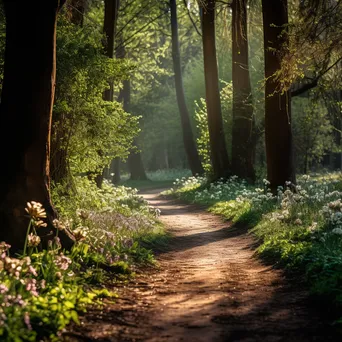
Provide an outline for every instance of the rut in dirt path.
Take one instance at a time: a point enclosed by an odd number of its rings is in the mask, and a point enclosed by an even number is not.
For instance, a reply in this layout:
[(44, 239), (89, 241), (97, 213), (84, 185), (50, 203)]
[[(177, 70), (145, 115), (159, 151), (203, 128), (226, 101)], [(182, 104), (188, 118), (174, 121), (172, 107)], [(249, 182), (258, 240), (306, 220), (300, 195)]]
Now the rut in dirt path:
[(333, 335), (331, 329), (323, 324), (321, 318), (310, 308), (306, 292), (300, 288), (300, 284), (295, 288), (287, 284), (282, 272), (264, 265), (254, 257), (253, 246), (255, 242), (247, 233), (246, 229), (232, 225), (198, 207), (185, 204), (158, 196), (157, 190), (142, 194), (151, 204), (161, 209), (161, 219), (172, 234), (168, 248), (157, 253), (160, 269), (147, 275), (142, 273), (128, 288), (118, 289), (121, 297), (117, 304), (110, 307), (99, 317), (85, 322), (83, 332), (89, 341), (218, 341), (338, 341)]

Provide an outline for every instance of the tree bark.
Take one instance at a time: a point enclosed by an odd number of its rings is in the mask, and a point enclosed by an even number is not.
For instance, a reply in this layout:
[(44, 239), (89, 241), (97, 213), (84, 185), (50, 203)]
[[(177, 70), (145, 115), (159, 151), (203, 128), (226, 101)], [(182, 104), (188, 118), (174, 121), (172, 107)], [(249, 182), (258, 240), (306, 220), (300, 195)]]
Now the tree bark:
[(233, 92), (233, 115), (232, 138), (232, 172), (241, 178), (247, 179), (251, 182), (255, 182), (254, 158), (256, 141), (254, 131), (254, 121), (252, 96), (248, 60), (248, 46), (247, 23), (247, 0), (233, 0), (232, 5), (232, 70)]
[[(2, 159), (6, 164), (0, 170), (0, 240), (5, 240), (12, 245), (13, 250), (19, 250), (23, 247), (27, 226), (29, 221), (24, 210), (27, 202), (32, 200), (42, 203), (48, 215), (48, 224), (56, 216), (50, 197), (50, 176), (49, 171), (51, 120), (55, 86), (55, 70), (56, 22), (60, 1), (37, 0), (33, 3), (28, 1), (4, 0), (6, 20), (6, 45), (4, 79), (0, 110), (1, 123), (0, 128), (0, 142), (3, 147)], [(69, 235), (67, 233), (59, 235), (65, 247), (70, 247), (73, 242)], [(47, 235), (53, 228), (51, 223), (48, 228), (42, 228), (37, 231), (42, 235)], [(25, 89), (21, 92), (20, 85), (25, 85)], [(25, 57), (21, 54), (25, 50)], [(30, 37), (27, 40), (23, 35)]]
[(186, 103), (183, 85), (179, 43), (178, 32), (177, 9), (176, 0), (170, 0), (171, 18), (172, 44), (172, 51), (173, 63), (175, 78), (175, 83), (176, 93), (182, 127), (183, 139), (184, 146), (190, 168), (193, 175), (197, 174), (202, 175), (204, 172), (198, 153), (194, 138), (190, 120), (190, 117)]
[(216, 180), (220, 178), (227, 178), (230, 174), (230, 168), (224, 133), (220, 97), (216, 52), (215, 35), (215, 0), (205, 0), (202, 11), (202, 36), (203, 44), (204, 66), (205, 77), (206, 97), (207, 112), (211, 154), (211, 158), (213, 170), (213, 180)]
[(70, 21), (74, 24), (82, 27), (84, 22), (84, 15), (86, 8), (87, 0), (69, 0), (67, 3), (67, 7), (69, 4)]
[(291, 95), (289, 91), (281, 92), (280, 81), (274, 76), (275, 72), (281, 69), (281, 56), (285, 53), (288, 47), (287, 23), (288, 25), (287, 0), (262, 0), (264, 36), (265, 72), (266, 85), (265, 86), (265, 135), (267, 166), (267, 176), (271, 189), (275, 192), (278, 186), (284, 186), (287, 181), (295, 182), (295, 175), (293, 161), (293, 153), (291, 123)]
[[(118, 13), (120, 2), (119, 0), (105, 0), (104, 23), (104, 32), (106, 37), (105, 48), (105, 55), (109, 58), (114, 59), (114, 52), (115, 36), (117, 23)], [(113, 78), (108, 80), (109, 88), (104, 91), (103, 98), (106, 102), (107, 101), (113, 102), (114, 98), (114, 82)], [(95, 182), (98, 188), (102, 187), (104, 176), (104, 170), (100, 174), (95, 175)], [(99, 155), (101, 155), (102, 151), (99, 151)]]
[[(114, 57), (114, 47), (116, 30), (118, 14), (120, 4), (120, 0), (105, 0), (105, 4), (104, 27), (104, 31), (106, 38), (105, 51), (106, 57), (113, 59)], [(113, 80), (109, 80), (109, 89), (106, 90), (104, 94), (104, 100), (113, 102)]]
[(121, 182), (120, 165), (120, 160), (119, 158), (115, 158), (112, 162), (111, 164), (111, 168), (110, 168), (114, 174), (112, 179), (113, 183), (117, 185), (118, 184)]
[[(130, 173), (130, 180), (148, 180), (144, 167), (140, 151), (139, 152), (137, 144), (137, 140), (135, 137), (133, 144), (134, 149), (131, 149), (130, 153), (128, 157), (128, 166)], [(129, 112), (130, 108), (131, 88), (129, 79), (122, 82), (123, 84), (122, 94), (123, 104), (123, 108), (125, 112)]]

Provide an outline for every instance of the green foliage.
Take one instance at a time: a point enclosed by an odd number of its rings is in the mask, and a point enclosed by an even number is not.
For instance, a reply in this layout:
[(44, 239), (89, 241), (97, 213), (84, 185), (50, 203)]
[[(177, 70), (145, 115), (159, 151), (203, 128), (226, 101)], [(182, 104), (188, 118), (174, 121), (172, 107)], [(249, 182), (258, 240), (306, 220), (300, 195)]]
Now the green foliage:
[[(116, 188), (105, 182), (102, 190), (97, 188), (95, 184), (86, 179), (79, 178), (77, 182), (76, 197), (70, 197), (68, 190), (61, 185), (54, 187), (53, 197), (62, 216), (53, 222), (56, 234), (48, 243), (48, 250), (42, 250), (38, 233), (41, 226), (45, 226), (46, 212), (40, 203), (28, 202), (26, 210), (31, 218), (27, 231), (27, 236), (22, 255), (15, 258), (9, 256), (9, 246), (4, 243), (0, 243), (0, 299), (3, 304), (0, 308), (0, 340), (6, 342), (19, 341), (34, 341), (46, 339), (57, 342), (63, 329), (71, 322), (79, 324), (78, 313), (84, 311), (90, 305), (102, 305), (101, 298), (115, 298), (116, 294), (106, 290), (96, 288), (101, 283), (134, 276), (133, 268), (138, 265), (155, 263), (150, 247), (161, 241), (165, 243), (166, 235), (157, 220), (160, 210), (149, 206), (137, 193), (137, 190), (121, 186)], [(72, 230), (77, 242), (69, 252), (62, 250), (58, 235), (64, 229)]]
[(167, 193), (189, 201), (208, 205), (210, 211), (236, 223), (242, 223), (250, 227), (250, 231), (259, 241), (258, 253), (263, 258), (274, 264), (300, 276), (305, 279), (313, 295), (329, 303), (339, 315), (342, 315), (342, 279), (341, 275), (342, 263), (342, 214), (341, 191), (342, 181), (340, 173), (318, 175), (313, 177), (305, 176), (299, 177), (298, 183), (295, 187), (284, 189), (279, 188), (276, 196), (272, 195), (268, 188), (268, 183), (265, 179), (261, 188), (253, 188), (234, 176), (226, 182), (221, 181), (208, 185), (206, 178), (185, 178), (175, 183), (176, 187)]
[(198, 152), (201, 158), (203, 168), (208, 174), (212, 172), (212, 168), (210, 156), (210, 142), (208, 124), (207, 113), (205, 99), (201, 98), (199, 102), (195, 102), (196, 104), (196, 112), (195, 116), (198, 133), (197, 144), (198, 148)]
[[(212, 169), (210, 157), (210, 147), (209, 134), (207, 112), (205, 99), (201, 98), (198, 102), (195, 100), (196, 108), (195, 116), (198, 134), (197, 143), (198, 147), (198, 151), (202, 161), (203, 166), (207, 174), (211, 173)], [(232, 110), (232, 82), (225, 84), (224, 88), (222, 88), (221, 93), (222, 117), (225, 130), (225, 136), (229, 146), (231, 146)]]
[(174, 181), (178, 178), (187, 177), (191, 176), (191, 171), (188, 169), (167, 169), (165, 170), (157, 170), (153, 172), (147, 172), (147, 175), (150, 180), (155, 181)]
[(321, 103), (307, 99), (300, 99), (294, 98), (291, 105), (295, 108), (295, 112), (293, 116), (293, 135), (297, 169), (302, 172), (306, 173), (314, 163), (319, 163), (322, 159), (326, 151), (333, 151), (334, 147), (333, 134), (332, 136), (333, 127), (329, 120), (327, 109)]
[(115, 187), (105, 181), (101, 190), (92, 182), (85, 178), (77, 178), (76, 189), (76, 195), (71, 198), (63, 185), (58, 185), (53, 188), (52, 194), (55, 205), (61, 215), (61, 221), (75, 231), (81, 231), (85, 238), (85, 241), (95, 249), (101, 256), (98, 262), (105, 263), (110, 265), (118, 261), (148, 263), (154, 262), (151, 251), (143, 248), (136, 242), (142, 238), (156, 234), (164, 235), (157, 220), (160, 211), (156, 208), (151, 207), (142, 197), (137, 195), (137, 190), (121, 186)]
[(57, 335), (68, 324), (72, 321), (79, 324), (78, 313), (85, 310), (86, 306), (92, 303), (96, 296), (83, 287), (74, 275), (73, 269), (75, 265), (71, 259), (63, 254), (58, 248), (33, 254), (31, 258), (27, 256), (16, 258), (8, 257), (8, 245), (1, 243), (2, 254), (0, 264), (0, 299), (3, 304), (0, 310), (0, 336), (2, 341), (36, 341), (48, 337), (51, 341), (58, 340)]
[(73, 174), (77, 174), (85, 172), (98, 172), (108, 165), (114, 157), (126, 158), (133, 139), (138, 131), (138, 117), (133, 117), (123, 111), (121, 104), (103, 100), (103, 93), (109, 87), (108, 80), (115, 79), (115, 85), (120, 85), (119, 81), (128, 76), (133, 69), (133, 64), (125, 60), (113, 60), (104, 56), (102, 44), (102, 34), (95, 30), (90, 26), (79, 27), (70, 23), (63, 16), (59, 18), (57, 37), (57, 77), (56, 100), (54, 109), (53, 136), (53, 148), (52, 158), (57, 157), (60, 150), (67, 154), (67, 161)]

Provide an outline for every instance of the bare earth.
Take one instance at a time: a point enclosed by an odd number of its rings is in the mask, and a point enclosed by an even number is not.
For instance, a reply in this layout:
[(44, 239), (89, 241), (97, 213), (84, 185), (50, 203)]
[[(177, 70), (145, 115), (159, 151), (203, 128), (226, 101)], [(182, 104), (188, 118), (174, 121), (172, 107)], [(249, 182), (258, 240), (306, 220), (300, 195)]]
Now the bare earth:
[(68, 341), (148, 341), (152, 342), (167, 341), (242, 341), (340, 341), (333, 334), (332, 328), (323, 323), (324, 313), (317, 313), (310, 303), (306, 292), (296, 280), (292, 279), (291, 286), (280, 270), (262, 264), (254, 255), (255, 242), (244, 227), (234, 227), (220, 218), (208, 213), (202, 208), (157, 196), (159, 191), (151, 191), (142, 194), (151, 204), (161, 209), (161, 219), (173, 236), (166, 250), (158, 251), (157, 257), (160, 267), (140, 274), (129, 284), (115, 287), (120, 296), (115, 304), (110, 304), (102, 311), (97, 309), (91, 310), (82, 319), (82, 326), (73, 328), (69, 335)]

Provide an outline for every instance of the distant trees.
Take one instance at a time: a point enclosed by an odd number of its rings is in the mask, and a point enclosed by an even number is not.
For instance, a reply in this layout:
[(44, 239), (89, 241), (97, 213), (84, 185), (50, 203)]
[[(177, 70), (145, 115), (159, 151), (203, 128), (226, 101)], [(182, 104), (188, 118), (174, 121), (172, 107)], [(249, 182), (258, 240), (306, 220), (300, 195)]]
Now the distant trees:
[(226, 178), (230, 173), (230, 165), (226, 145), (223, 127), (221, 104), (220, 97), (218, 73), (216, 53), (215, 32), (216, 0), (204, 0), (202, 6), (202, 34), (204, 65), (205, 81), (206, 95), (206, 101), (208, 120), (210, 147), (210, 152), (213, 171), (213, 180), (216, 180), (220, 178)]
[[(55, 87), (56, 23), (58, 11), (63, 1), (54, 1), (38, 0), (33, 3), (25, 1), (19, 2), (8, 0), (3, 0), (6, 19), (6, 43), (4, 76), (0, 110), (1, 123), (0, 128), (0, 141), (3, 148), (3, 157), (4, 164), (0, 172), (0, 240), (5, 240), (10, 243), (15, 250), (23, 246), (28, 222), (24, 209), (26, 202), (33, 200), (42, 203), (48, 214), (49, 227), (40, 229), (39, 233), (46, 235), (53, 228), (51, 222), (56, 216), (50, 200), (50, 175), (49, 171), (51, 119)], [(70, 246), (72, 239), (64, 233), (60, 235), (65, 247)], [(20, 100), (19, 95), (20, 85), (25, 85), (25, 91), (20, 91)], [(29, 39), (23, 39), (24, 31)], [(25, 58), (21, 55), (25, 50)]]
[(172, 42), (172, 53), (175, 82), (177, 100), (181, 121), (184, 147), (186, 152), (188, 163), (193, 175), (202, 175), (204, 172), (198, 153), (191, 125), (190, 116), (187, 106), (184, 91), (180, 53), (178, 33), (177, 7), (176, 0), (170, 0), (171, 20)]
[[(147, 176), (144, 167), (142, 159), (141, 153), (138, 147), (138, 140), (136, 136), (133, 140), (132, 148), (130, 149), (127, 161), (128, 170), (130, 174), (130, 180), (147, 180)], [(125, 29), (125, 23), (117, 28), (118, 33), (116, 36), (116, 47), (114, 47), (115, 52), (118, 59), (123, 59), (128, 58), (127, 51), (124, 40), (126, 35), (132, 33)], [(123, 104), (123, 108), (127, 113), (131, 113), (130, 103), (131, 105), (131, 83), (130, 79), (125, 79), (122, 83), (122, 87), (119, 92), (118, 101)], [(112, 170), (114, 174), (113, 180), (114, 184), (118, 184), (120, 181), (120, 166), (121, 162), (120, 159), (116, 159), (112, 164)], [(126, 1), (121, 0), (121, 4), (124, 10), (120, 13), (123, 15), (129, 3)], [(127, 21), (136, 19), (133, 14), (132, 18), (125, 20)]]
[[(120, 0), (104, 0), (104, 20), (103, 29), (105, 36), (105, 42), (104, 46), (105, 54), (108, 58), (113, 59), (114, 57), (115, 36), (116, 36), (117, 21), (120, 3)], [(103, 97), (105, 101), (114, 102), (114, 81), (111, 77), (108, 80), (109, 87), (104, 92)], [(95, 170), (95, 181), (98, 187), (101, 189), (104, 177), (105, 169), (103, 170)], [(101, 158), (103, 155), (103, 151), (99, 150), (98, 153)]]
[[(119, 8), (120, 4), (120, 0), (105, 0), (104, 3), (104, 33), (106, 38), (105, 45), (105, 53), (107, 57), (113, 59), (114, 57), (114, 53), (115, 39), (117, 23)], [(109, 89), (106, 90), (104, 94), (104, 100), (112, 102), (114, 100), (113, 93), (113, 82), (112, 78), (109, 82)]]
[[(130, 151), (128, 158), (128, 166), (130, 173), (130, 180), (147, 180), (147, 177), (142, 160), (141, 154), (138, 149), (136, 137), (133, 141), (133, 147)], [(123, 80), (123, 88), (121, 91), (123, 102), (123, 107), (126, 112), (130, 112), (131, 91), (131, 87), (130, 80)]]

